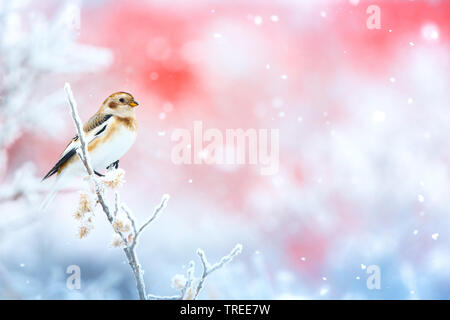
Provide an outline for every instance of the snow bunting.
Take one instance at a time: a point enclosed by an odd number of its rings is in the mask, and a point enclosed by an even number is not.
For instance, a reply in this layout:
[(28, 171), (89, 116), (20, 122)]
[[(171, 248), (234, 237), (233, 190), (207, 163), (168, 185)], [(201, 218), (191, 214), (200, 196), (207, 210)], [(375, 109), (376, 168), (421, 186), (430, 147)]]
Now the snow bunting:
[[(138, 105), (131, 94), (124, 92), (116, 92), (108, 97), (103, 103), (100, 108), (83, 126), (93, 169), (97, 175), (101, 175), (97, 170), (113, 167), (117, 168), (120, 158), (128, 151), (135, 141), (137, 133), (137, 125), (134, 108)], [(58, 161), (49, 172), (45, 175), (44, 180), (55, 174), (58, 176), (49, 194), (41, 205), (41, 210), (46, 210), (56, 194), (70, 178), (81, 175), (86, 173), (85, 168), (78, 157), (77, 152), (81, 145), (77, 134), (71, 141), (61, 155)]]

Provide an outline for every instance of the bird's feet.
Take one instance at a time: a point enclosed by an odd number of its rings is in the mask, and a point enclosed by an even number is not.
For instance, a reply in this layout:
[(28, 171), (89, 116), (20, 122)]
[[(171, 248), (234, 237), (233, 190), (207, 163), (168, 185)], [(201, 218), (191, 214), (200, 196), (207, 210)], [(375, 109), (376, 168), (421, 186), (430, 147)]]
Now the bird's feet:
[(94, 170), (94, 172), (97, 176), (102, 177), (106, 176)]
[(114, 169), (118, 169), (119, 165), (119, 160), (118, 160), (114, 162), (107, 167), (108, 170), (114, 168)]

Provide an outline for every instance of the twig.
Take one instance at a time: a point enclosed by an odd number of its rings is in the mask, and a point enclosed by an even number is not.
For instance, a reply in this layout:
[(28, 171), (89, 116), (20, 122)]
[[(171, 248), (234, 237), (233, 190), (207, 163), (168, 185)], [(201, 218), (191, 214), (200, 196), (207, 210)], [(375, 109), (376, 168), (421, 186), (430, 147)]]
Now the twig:
[(119, 193), (117, 192), (115, 192), (115, 197), (114, 206), (115, 204), (114, 213), (114, 217), (116, 217), (119, 212)]
[[(161, 202), (159, 206), (155, 207), (153, 214), (139, 229), (137, 232), (135, 231), (135, 235), (132, 244), (133, 249), (135, 247), (137, 243), (138, 237), (141, 233), (151, 222), (155, 220), (160, 212), (167, 206), (167, 202), (170, 198), (169, 194), (164, 194), (162, 198)], [(132, 222), (134, 230), (137, 230), (133, 220), (134, 219), (129, 219), (133, 221)]]
[(128, 219), (131, 221), (133, 232), (136, 236), (137, 232), (135, 220), (132, 216), (131, 211), (126, 205), (125, 203), (122, 203), (121, 208), (126, 214)]
[(187, 297), (187, 292), (191, 290), (191, 286), (195, 279), (194, 275), (195, 271), (195, 263), (194, 261), (190, 261), (189, 266), (186, 273), (187, 275), (187, 279), (185, 284), (181, 291), (181, 294), (180, 299), (185, 299), (186, 295)]
[(198, 282), (195, 292), (194, 299), (197, 298), (202, 288), (207, 276), (213, 272), (221, 268), (226, 264), (232, 261), (234, 257), (242, 252), (242, 244), (237, 244), (229, 254), (221, 258), (219, 262), (211, 266), (208, 262), (205, 254), (202, 249), (197, 249), (197, 253), (201, 260), (203, 269), (202, 276)]
[(69, 83), (65, 83), (65, 87), (64, 88), (66, 92), (68, 100), (71, 110), (71, 115), (75, 123), (75, 124), (80, 142), (82, 155), (79, 153), (79, 149), (77, 152), (87, 171), (92, 178), (94, 172), (90, 162), (90, 158), (89, 156), (88, 149), (84, 132), (82, 122), (77, 110), (77, 104), (75, 100)]
[(229, 254), (221, 258), (220, 261), (211, 266), (208, 262), (205, 254), (202, 249), (198, 249), (197, 253), (201, 261), (203, 269), (202, 274), (200, 278), (195, 278), (194, 274), (195, 270), (195, 265), (194, 261), (191, 261), (188, 268), (186, 272), (187, 277), (186, 281), (182, 287), (179, 295), (170, 296), (166, 296), (148, 295), (148, 299), (159, 300), (163, 300), (167, 299), (172, 300), (185, 300), (197, 299), (200, 292), (207, 277), (213, 272), (221, 268), (226, 264), (232, 261), (234, 258), (236, 256), (242, 252), (242, 244), (237, 244)]

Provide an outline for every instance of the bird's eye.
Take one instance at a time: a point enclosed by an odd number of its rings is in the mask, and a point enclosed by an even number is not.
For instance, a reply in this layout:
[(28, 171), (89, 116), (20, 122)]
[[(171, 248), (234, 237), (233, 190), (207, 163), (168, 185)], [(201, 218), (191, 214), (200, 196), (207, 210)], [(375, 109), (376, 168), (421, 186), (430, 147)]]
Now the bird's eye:
[(125, 103), (125, 99), (124, 98), (120, 98), (119, 100), (121, 103)]

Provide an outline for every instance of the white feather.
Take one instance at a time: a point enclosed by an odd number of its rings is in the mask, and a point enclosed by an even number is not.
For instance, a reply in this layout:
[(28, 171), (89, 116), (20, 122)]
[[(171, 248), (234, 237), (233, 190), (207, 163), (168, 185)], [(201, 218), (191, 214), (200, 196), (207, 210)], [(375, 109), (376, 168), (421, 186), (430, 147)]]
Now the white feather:
[(120, 159), (131, 147), (134, 143), (136, 138), (136, 131), (132, 131), (122, 125), (113, 133), (113, 136), (105, 143), (99, 144), (90, 154), (92, 165), (95, 170), (101, 170), (105, 168), (114, 162)]

